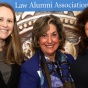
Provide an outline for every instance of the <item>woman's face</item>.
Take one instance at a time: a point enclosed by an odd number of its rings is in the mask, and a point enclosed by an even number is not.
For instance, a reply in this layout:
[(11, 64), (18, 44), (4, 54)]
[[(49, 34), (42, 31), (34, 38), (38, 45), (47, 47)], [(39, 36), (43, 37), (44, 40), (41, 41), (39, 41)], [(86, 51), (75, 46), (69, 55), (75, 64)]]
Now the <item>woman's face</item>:
[(3, 6), (1, 7), (0, 8), (0, 40), (4, 40), (5, 39), (10, 35), (11, 35), (12, 31), (13, 31), (14, 21), (14, 17), (12, 11), (8, 8)]
[(56, 26), (52, 24), (49, 24), (50, 29), (44, 34), (39, 38), (39, 44), (41, 49), (44, 53), (47, 57), (48, 56), (55, 55), (55, 53), (58, 48), (60, 43), (59, 40), (59, 35), (57, 31)]
[(87, 38), (88, 36), (88, 22), (86, 22), (85, 27), (85, 31)]

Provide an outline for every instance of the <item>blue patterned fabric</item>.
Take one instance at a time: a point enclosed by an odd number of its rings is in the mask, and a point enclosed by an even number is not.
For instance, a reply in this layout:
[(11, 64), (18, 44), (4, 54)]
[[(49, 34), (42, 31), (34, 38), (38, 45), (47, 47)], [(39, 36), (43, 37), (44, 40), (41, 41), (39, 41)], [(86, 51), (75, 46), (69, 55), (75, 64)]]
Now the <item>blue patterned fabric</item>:
[(56, 62), (51, 62), (48, 57), (45, 57), (47, 63), (48, 69), (49, 67), (49, 72), (52, 84), (51, 82), (52, 86), (52, 88), (59, 88), (63, 86), (63, 84), (60, 78), (60, 76), (59, 76), (57, 71), (55, 70), (58, 69), (58, 66)]
[[(23, 64), (22, 63), (21, 70), (21, 74), (19, 83), (19, 87), (17, 88), (52, 88), (52, 87), (49, 87), (49, 83), (50, 83), (47, 79), (48, 76), (46, 76), (47, 73), (52, 74), (53, 69), (52, 68), (50, 64), (49, 66), (51, 67), (48, 67), (46, 60), (43, 53), (40, 52), (40, 55), (38, 50), (36, 53), (35, 51), (35, 54)], [(53, 74), (56, 76), (51, 75), (53, 76), (49, 75), (50, 79), (51, 78), (53, 88), (58, 88), (60, 88), (55, 86), (59, 86), (55, 83), (57, 83), (57, 80), (60, 84), (61, 81), (64, 85), (64, 82), (70, 80), (68, 81), (72, 81), (70, 77), (69, 68), (69, 62), (68, 64), (64, 64), (62, 63), (67, 63), (69, 61), (71, 63), (73, 63), (74, 59), (72, 56), (73, 55), (67, 54), (66, 55), (62, 54), (59, 50), (58, 52), (58, 56), (56, 58), (56, 63), (53, 63), (55, 67), (55, 68), (59, 68), (61, 70), (58, 70), (58, 75), (57, 73)], [(49, 72), (45, 72), (45, 70), (44, 70), (42, 65), (44, 64), (40, 62), (43, 60), (45, 60), (45, 62), (44, 62), (49, 69), (48, 68)], [(57, 65), (57, 61), (59, 64), (60, 65)], [(69, 88), (68, 86), (65, 88)], [(60, 78), (62, 81), (59, 80)], [(63, 58), (66, 57), (65, 59)], [(66, 68), (65, 70), (63, 69)], [(60, 74), (61, 72), (61, 76)], [(60, 85), (62, 85), (61, 83)], [(70, 88), (72, 88), (71, 86)], [(42, 58), (43, 57), (45, 58)]]
[[(55, 62), (51, 62), (48, 57), (45, 56), (45, 58), (47, 63), (48, 69), (49, 67), (49, 72), (51, 79), (52, 84), (52, 88), (58, 88), (62, 87), (64, 82), (69, 81), (69, 82), (73, 81), (73, 80), (70, 74), (69, 69), (69, 64), (70, 64), (66, 58), (67, 58), (67, 56), (63, 54), (59, 51), (58, 53), (57, 51), (57, 53), (59, 57), (56, 57), (55, 59), (56, 61)], [(58, 73), (59, 70), (59, 75)]]
[(68, 57), (64, 54), (60, 52), (59, 53), (60, 62), (59, 65), (61, 67), (59, 67), (61, 71), (60, 70), (62, 79), (63, 82), (69, 81), (67, 82), (72, 82), (73, 80), (69, 71), (70, 67), (70, 63)]

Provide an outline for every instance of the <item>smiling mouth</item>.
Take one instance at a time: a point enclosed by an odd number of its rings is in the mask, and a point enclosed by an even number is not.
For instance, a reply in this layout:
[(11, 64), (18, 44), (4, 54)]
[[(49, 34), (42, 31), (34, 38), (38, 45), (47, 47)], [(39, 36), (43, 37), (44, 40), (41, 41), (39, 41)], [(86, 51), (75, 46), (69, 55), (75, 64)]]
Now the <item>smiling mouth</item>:
[(46, 47), (51, 48), (54, 46), (52, 45), (46, 45)]
[(5, 29), (0, 29), (1, 32), (6, 33), (7, 33), (7, 30)]

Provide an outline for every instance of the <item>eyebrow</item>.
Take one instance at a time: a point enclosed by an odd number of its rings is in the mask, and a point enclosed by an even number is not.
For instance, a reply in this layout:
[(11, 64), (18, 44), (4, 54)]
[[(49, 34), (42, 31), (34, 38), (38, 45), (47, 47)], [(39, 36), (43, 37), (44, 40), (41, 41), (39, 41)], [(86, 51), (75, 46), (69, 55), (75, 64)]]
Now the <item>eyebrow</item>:
[(55, 33), (59, 33), (56, 31), (52, 32)]
[[(14, 20), (11, 18), (6, 18), (9, 19)], [(1, 16), (0, 18), (5, 18)]]

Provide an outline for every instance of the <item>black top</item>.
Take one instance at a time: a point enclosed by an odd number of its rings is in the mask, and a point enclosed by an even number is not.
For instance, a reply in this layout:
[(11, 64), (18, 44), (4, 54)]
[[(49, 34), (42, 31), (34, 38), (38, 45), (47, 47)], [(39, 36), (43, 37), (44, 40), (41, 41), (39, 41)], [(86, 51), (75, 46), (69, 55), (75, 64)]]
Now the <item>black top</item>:
[(16, 64), (12, 64), (11, 67), (11, 75), (9, 80), (7, 84), (6, 85), (3, 79), (2, 73), (0, 71), (0, 88), (18, 88), (18, 84), (20, 73), (20, 66), (19, 66)]
[(73, 78), (76, 85), (76, 88), (88, 88), (88, 50), (85, 50), (85, 54), (83, 55), (78, 55), (78, 56), (75, 62), (71, 65), (71, 69), (70, 70)]

